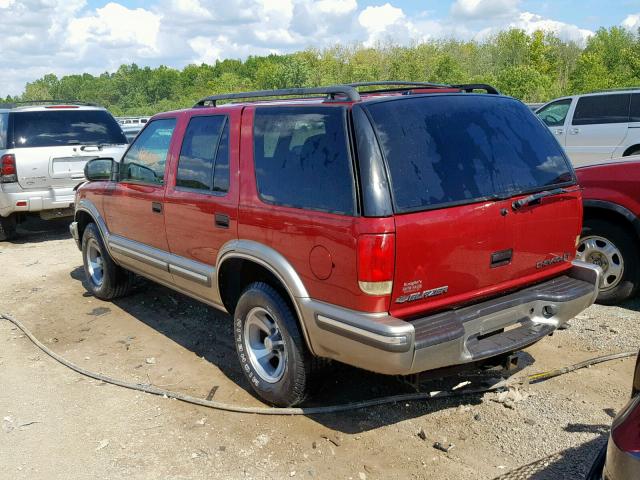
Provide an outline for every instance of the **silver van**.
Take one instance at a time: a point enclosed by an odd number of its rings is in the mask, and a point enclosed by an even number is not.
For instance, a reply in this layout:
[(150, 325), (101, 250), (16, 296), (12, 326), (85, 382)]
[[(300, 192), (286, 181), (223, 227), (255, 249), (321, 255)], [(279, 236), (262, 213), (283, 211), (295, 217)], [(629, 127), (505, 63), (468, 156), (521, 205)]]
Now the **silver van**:
[(32, 104), (0, 104), (0, 241), (7, 240), (15, 236), (16, 224), (28, 214), (38, 214), (45, 219), (73, 215), (74, 188), (84, 181), (84, 165), (90, 159), (100, 157), (111, 157), (119, 161), (127, 147), (127, 140), (119, 124), (106, 109), (91, 104), (50, 102)]
[(640, 89), (626, 89), (624, 90), (611, 90), (567, 97), (556, 99), (537, 109), (536, 113), (549, 128), (563, 147), (575, 167), (601, 162), (620, 157), (640, 154)]

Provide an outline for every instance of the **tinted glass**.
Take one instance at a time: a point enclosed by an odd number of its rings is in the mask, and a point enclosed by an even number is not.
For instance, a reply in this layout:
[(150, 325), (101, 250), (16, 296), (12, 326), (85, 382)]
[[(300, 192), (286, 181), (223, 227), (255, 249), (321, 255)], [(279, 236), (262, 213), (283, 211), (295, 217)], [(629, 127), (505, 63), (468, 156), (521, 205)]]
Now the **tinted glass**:
[(176, 119), (160, 119), (152, 122), (139, 134), (127, 152), (121, 163), (120, 180), (156, 184), (162, 184), (164, 180), (165, 164), (172, 136), (176, 123)]
[(571, 104), (572, 99), (564, 99), (552, 103), (544, 107), (536, 113), (544, 122), (548, 126), (552, 127), (563, 126), (569, 109)]
[(631, 98), (630, 117), (630, 122), (640, 122), (640, 94), (632, 94)]
[(538, 189), (573, 181), (573, 173), (558, 143), (549, 131), (525, 105), (513, 99), (488, 95), (459, 94), (397, 99), (368, 105), (390, 173), (395, 207), (398, 212), (427, 209), (447, 204), (464, 203)]
[(573, 125), (606, 124), (611, 123), (625, 123), (629, 121), (630, 94), (611, 94), (609, 95), (599, 95), (582, 97), (578, 99), (572, 122)]
[[(198, 116), (191, 119), (187, 128), (182, 145), (178, 167), (176, 186), (186, 188), (210, 191), (214, 190), (225, 192), (228, 187), (228, 134), (223, 133), (228, 130), (226, 116)], [(220, 177), (216, 183), (214, 176)]]
[(7, 148), (8, 122), (8, 113), (0, 113), (0, 149)]
[(354, 183), (350, 157), (347, 142), (344, 108), (322, 107), (269, 107), (256, 109), (254, 124), (254, 145), (256, 174), (259, 193), (262, 199), (267, 202), (292, 207), (324, 211), (343, 214), (354, 214)]
[(13, 117), (13, 136), (15, 147), (43, 147), (80, 144), (126, 144), (127, 140), (116, 120), (107, 112), (103, 110), (79, 110), (49, 110), (30, 112), (14, 112)]

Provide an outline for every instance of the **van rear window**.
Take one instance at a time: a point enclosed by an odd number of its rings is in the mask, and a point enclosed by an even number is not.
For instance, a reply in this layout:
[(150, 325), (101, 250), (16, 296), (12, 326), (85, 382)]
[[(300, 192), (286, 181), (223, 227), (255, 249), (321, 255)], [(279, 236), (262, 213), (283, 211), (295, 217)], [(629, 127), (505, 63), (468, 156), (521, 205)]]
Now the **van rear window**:
[(101, 110), (78, 110), (51, 110), (24, 112), (16, 112), (13, 116), (13, 141), (15, 148), (61, 146), (65, 145), (126, 144), (127, 140), (116, 120), (107, 111)]
[(7, 148), (7, 142), (8, 120), (8, 113), (0, 113), (0, 149), (4, 149)]
[(445, 94), (420, 97), (402, 97), (367, 104), (389, 171), (395, 209), (398, 213), (422, 210), (507, 196), (573, 183), (575, 178), (572, 168), (554, 137), (526, 106), (514, 99), (489, 95)]

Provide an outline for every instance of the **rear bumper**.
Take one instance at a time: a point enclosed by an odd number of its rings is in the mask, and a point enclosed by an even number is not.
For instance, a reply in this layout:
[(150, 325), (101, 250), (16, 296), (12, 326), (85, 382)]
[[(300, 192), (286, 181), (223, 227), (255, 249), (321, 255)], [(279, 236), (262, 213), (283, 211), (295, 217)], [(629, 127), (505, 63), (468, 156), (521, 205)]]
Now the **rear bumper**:
[(463, 308), (444, 312), (410, 321), (406, 321), (383, 314), (366, 314), (345, 309), (310, 299), (299, 299), (311, 346), (315, 354), (379, 373), (403, 375), (472, 362), (519, 350), (536, 342), (594, 303), (597, 296), (601, 270), (597, 266), (575, 261), (571, 269), (561, 276), (519, 291)]
[(75, 193), (73, 187), (59, 188), (53, 188), (38, 190), (28, 190), (22, 189), (18, 184), (13, 183), (9, 184), (0, 184), (0, 216), (6, 217), (15, 212), (39, 212), (45, 210), (53, 210), (68, 211), (72, 216), (72, 208), (75, 198)]

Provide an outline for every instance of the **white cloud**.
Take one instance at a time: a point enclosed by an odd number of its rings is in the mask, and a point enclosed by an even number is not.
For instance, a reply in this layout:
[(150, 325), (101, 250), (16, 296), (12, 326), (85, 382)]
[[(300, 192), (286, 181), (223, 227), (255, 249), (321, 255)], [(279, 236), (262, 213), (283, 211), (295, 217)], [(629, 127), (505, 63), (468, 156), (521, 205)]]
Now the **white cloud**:
[(156, 45), (161, 20), (160, 16), (141, 8), (129, 9), (119, 4), (111, 2), (101, 8), (97, 9), (95, 15), (71, 19), (68, 25), (68, 45), (88, 47), (93, 43), (106, 46), (119, 47), (139, 48), (138, 53), (148, 55), (156, 50)]
[(452, 5), (451, 10), (451, 14), (455, 17), (470, 19), (488, 19), (512, 15), (517, 12), (517, 8), (521, 0), (456, 0)]
[[(0, 96), (20, 93), (26, 83), (49, 73), (60, 75), (85, 72), (96, 74), (117, 69), (121, 64), (136, 63), (153, 67), (163, 64), (178, 68), (193, 62), (211, 63), (224, 58), (245, 58), (250, 55), (291, 52), (309, 47), (321, 48), (329, 46), (359, 43), (369, 45), (388, 40), (400, 43), (409, 43), (432, 38), (480, 39), (509, 27), (521, 28), (529, 32), (539, 29), (555, 32), (563, 38), (583, 42), (591, 31), (520, 9), (521, 0), (452, 0), (448, 15), (438, 19), (429, 12), (410, 14), (399, 7), (397, 0), (380, 0), (377, 4), (366, 6), (356, 0), (151, 0), (137, 3), (141, 8), (126, 7), (122, 0), (104, 0), (106, 4), (97, 8), (90, 7), (87, 0), (0, 0), (0, 29), (3, 33), (0, 51), (3, 67), (3, 82), (0, 86)], [(640, 26), (640, 13), (628, 15), (621, 24), (632, 31)]]
[(635, 32), (636, 31), (640, 28), (640, 13), (636, 14), (631, 14), (626, 17), (622, 22), (621, 25), (626, 28), (630, 30)]
[(529, 34), (537, 30), (541, 30), (554, 33), (564, 40), (574, 41), (582, 45), (589, 36), (593, 35), (592, 31), (580, 28), (575, 25), (549, 19), (546, 19), (539, 15), (528, 12), (521, 12), (517, 19), (509, 24), (510, 27), (520, 28), (524, 30)]

